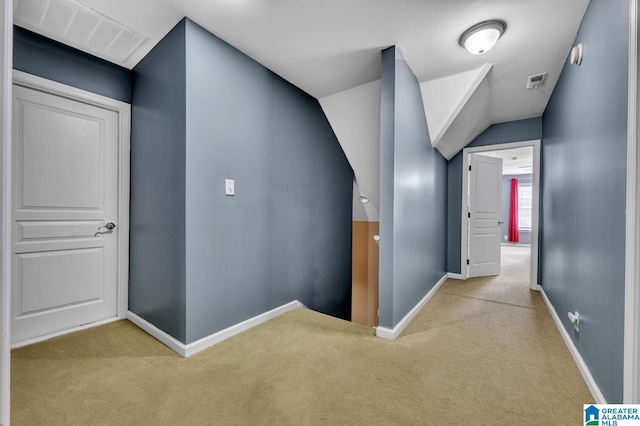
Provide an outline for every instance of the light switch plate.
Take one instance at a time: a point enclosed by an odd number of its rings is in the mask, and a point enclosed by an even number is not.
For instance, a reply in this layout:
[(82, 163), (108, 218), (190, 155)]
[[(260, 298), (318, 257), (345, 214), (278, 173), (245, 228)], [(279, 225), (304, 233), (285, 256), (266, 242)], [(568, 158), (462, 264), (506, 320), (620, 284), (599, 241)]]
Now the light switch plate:
[(225, 182), (225, 195), (230, 196), (234, 196), (235, 194), (235, 181), (231, 179), (226, 179)]

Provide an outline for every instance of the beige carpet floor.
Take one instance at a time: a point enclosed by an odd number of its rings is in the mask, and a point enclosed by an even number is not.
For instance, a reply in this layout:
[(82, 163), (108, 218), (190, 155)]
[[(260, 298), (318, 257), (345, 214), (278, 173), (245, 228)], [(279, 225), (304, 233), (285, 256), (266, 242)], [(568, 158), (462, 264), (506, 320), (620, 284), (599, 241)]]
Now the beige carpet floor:
[(501, 276), (461, 281), (449, 280), (419, 314), (395, 343), (374, 337), (374, 330), (303, 309), (295, 310), (184, 360), (127, 321), (120, 321), (12, 351), (12, 425), (473, 425), (582, 424), (582, 404), (593, 400), (540, 297), (527, 288), (522, 256), (506, 253)]

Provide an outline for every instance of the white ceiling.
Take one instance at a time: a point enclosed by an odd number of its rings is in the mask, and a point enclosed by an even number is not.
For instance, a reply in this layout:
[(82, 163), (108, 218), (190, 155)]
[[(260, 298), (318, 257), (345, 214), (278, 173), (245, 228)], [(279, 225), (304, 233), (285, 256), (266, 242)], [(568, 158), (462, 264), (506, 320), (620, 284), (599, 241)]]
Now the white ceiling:
[[(132, 69), (183, 17), (180, 11), (163, 2), (155, 0), (133, 0), (129, 1), (115, 0), (106, 1), (102, 0), (71, 0), (74, 2), (89, 8), (129, 28), (146, 37), (146, 41), (124, 61), (115, 60), (101, 52), (88, 50), (76, 45), (72, 46), (127, 68)], [(14, 6), (14, 16), (18, 16), (17, 9), (22, 1), (32, 6), (36, 6), (40, 3), (45, 3), (45, 7), (54, 0), (13, 0)], [(55, 39), (63, 43), (72, 45), (69, 41), (54, 36), (36, 28), (31, 28), (18, 22), (18, 24), (41, 34)]]
[[(349, 122), (349, 110), (338, 102), (353, 100), (352, 94), (336, 97), (332, 96), (378, 80), (380, 76), (380, 50), (393, 45), (399, 48), (420, 83), (423, 95), (430, 93), (446, 94), (453, 82), (470, 79), (465, 85), (472, 87), (443, 113), (446, 125), (439, 133), (443, 141), (436, 147), (449, 159), (491, 124), (542, 115), (572, 46), (590, 0), (108, 0), (75, 0), (148, 38), (128, 59), (115, 63), (131, 69), (186, 15), (192, 20), (316, 98), (332, 97), (331, 108), (346, 115), (342, 121)], [(507, 22), (506, 32), (493, 49), (483, 55), (472, 55), (457, 44), (460, 34), (469, 27), (481, 21), (496, 18)], [(345, 151), (360, 149), (369, 150), (365, 157), (374, 159), (380, 140), (365, 141), (365, 136), (374, 132), (362, 129), (335, 131)], [(377, 202), (379, 183), (375, 178), (379, 164), (364, 162), (356, 167), (351, 161), (361, 190), (369, 188), (366, 195)], [(526, 91), (527, 76), (548, 72), (545, 86)], [(379, 115), (367, 118), (364, 113), (353, 119), (354, 126), (379, 128)], [(473, 89), (474, 70), (490, 68), (477, 88)], [(439, 108), (437, 98), (428, 96), (424, 100), (427, 111)], [(362, 91), (362, 97), (370, 97), (377, 88), (368, 84)], [(325, 110), (330, 119), (336, 115)], [(100, 53), (90, 52), (111, 61)]]
[(485, 156), (501, 158), (503, 159), (503, 175), (512, 175), (531, 174), (533, 169), (533, 147), (524, 147), (522, 148), (518, 148), (476, 153)]
[[(185, 15), (315, 97), (320, 98), (378, 79), (380, 71), (380, 50), (393, 45), (398, 46), (420, 82), (426, 81), (476, 69), (487, 63), (494, 64), (491, 79), (492, 110), (495, 120), (502, 121), (541, 115), (562, 67), (589, 0), (317, 0), (79, 0), (75, 1), (117, 21), (148, 37), (148, 41), (133, 55), (120, 64), (131, 69)], [(507, 22), (507, 30), (494, 49), (483, 55), (471, 55), (458, 45), (458, 38), (465, 29), (478, 22), (489, 18), (500, 18)], [(550, 72), (546, 88), (529, 92), (524, 89), (527, 76), (541, 72)]]

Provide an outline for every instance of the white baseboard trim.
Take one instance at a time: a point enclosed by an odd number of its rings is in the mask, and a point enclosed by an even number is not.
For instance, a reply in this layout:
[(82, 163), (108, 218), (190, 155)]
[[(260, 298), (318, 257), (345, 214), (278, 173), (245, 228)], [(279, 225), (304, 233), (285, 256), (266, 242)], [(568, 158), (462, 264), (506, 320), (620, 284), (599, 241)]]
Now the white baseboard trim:
[(127, 319), (147, 333), (181, 356), (185, 358), (186, 349), (186, 345), (155, 326), (129, 310), (127, 313)]
[(420, 302), (417, 303), (393, 329), (379, 326), (376, 329), (376, 336), (390, 340), (396, 340), (402, 332), (416, 315), (433, 296), (442, 285), (449, 278), (449, 274), (445, 274), (424, 297)]
[(447, 273), (447, 278), (459, 280), (466, 280), (466, 278), (461, 275), (463, 274), (455, 273)]
[(103, 320), (61, 331), (18, 342), (12, 343), (11, 345), (11, 349), (15, 349), (33, 344), (42, 342), (48, 340), (52, 338), (62, 336), (71, 333), (84, 330), (114, 322), (123, 319), (118, 317), (115, 317)]
[(597, 404), (607, 404), (605, 399), (578, 350), (563, 325), (555, 309), (548, 298), (542, 286), (538, 286), (538, 289), (543, 298), (548, 310), (552, 317), (563, 339), (591, 393), (594, 399)]
[(222, 330), (189, 344), (185, 344), (181, 342), (135, 314), (129, 311), (127, 317), (130, 321), (171, 349), (182, 357), (188, 357), (249, 329), (297, 308), (304, 308), (303, 304), (296, 300), (256, 316)]
[(267, 321), (277, 317), (289, 311), (304, 307), (305, 306), (296, 300), (234, 325), (187, 345), (186, 346), (185, 356), (188, 357), (216, 344), (226, 339), (256, 326)]

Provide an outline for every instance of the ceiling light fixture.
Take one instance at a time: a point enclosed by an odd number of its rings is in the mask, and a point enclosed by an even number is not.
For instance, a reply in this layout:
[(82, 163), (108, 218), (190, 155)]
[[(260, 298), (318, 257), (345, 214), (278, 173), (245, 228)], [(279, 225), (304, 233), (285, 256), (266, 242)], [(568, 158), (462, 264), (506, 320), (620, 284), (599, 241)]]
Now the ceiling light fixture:
[(478, 55), (485, 53), (493, 47), (505, 31), (507, 26), (505, 21), (495, 19), (481, 22), (471, 27), (464, 31), (459, 40), (459, 44), (473, 54)]

